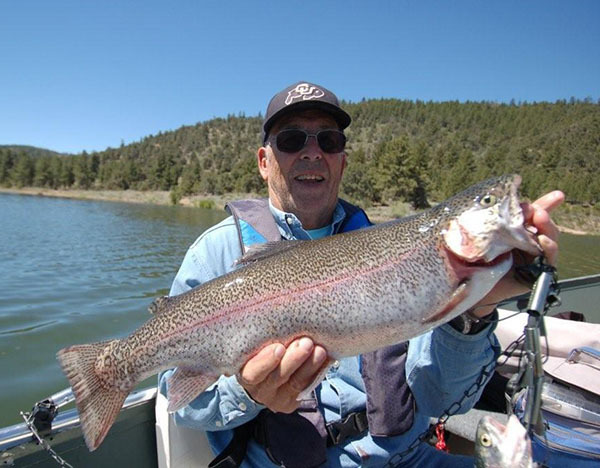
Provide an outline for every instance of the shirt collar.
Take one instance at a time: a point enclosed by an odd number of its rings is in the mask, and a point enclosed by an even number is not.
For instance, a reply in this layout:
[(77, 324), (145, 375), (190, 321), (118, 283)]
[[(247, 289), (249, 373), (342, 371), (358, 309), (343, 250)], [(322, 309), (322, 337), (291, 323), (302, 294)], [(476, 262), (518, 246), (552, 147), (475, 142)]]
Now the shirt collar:
[[(307, 240), (311, 239), (306, 230), (302, 226), (300, 220), (292, 213), (283, 212), (272, 205), (271, 200), (269, 200), (269, 208), (274, 217), (282, 236), (286, 239), (290, 240), (292, 239)], [(333, 215), (333, 227), (332, 232), (336, 234), (342, 222), (345, 218), (346, 214), (342, 206), (338, 200)]]

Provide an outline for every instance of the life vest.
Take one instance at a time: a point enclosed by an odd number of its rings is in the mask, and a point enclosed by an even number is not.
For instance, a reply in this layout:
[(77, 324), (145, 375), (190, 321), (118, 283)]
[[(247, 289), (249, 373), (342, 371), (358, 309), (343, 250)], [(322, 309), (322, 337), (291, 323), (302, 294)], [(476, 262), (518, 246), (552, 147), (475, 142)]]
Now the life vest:
[[(406, 380), (405, 365), (409, 342), (406, 342), (360, 355), (360, 370), (366, 390), (366, 410), (348, 415), (342, 420), (326, 424), (313, 392), (312, 398), (303, 400), (297, 410), (291, 414), (275, 413), (264, 409), (255, 420), (236, 430), (232, 443), (209, 466), (237, 466), (230, 460), (244, 455), (248, 438), (252, 437), (264, 446), (267, 453), (274, 462), (288, 468), (318, 466), (326, 462), (326, 447), (340, 443), (349, 437), (354, 437), (367, 430), (375, 437), (387, 437), (400, 435), (410, 429), (414, 420), (415, 402)], [(246, 251), (253, 244), (283, 240), (281, 234), (270, 210), (267, 198), (233, 201), (226, 207), (235, 220), (242, 252)], [(337, 232), (347, 232), (372, 225), (364, 211), (346, 201), (339, 199), (346, 215)]]

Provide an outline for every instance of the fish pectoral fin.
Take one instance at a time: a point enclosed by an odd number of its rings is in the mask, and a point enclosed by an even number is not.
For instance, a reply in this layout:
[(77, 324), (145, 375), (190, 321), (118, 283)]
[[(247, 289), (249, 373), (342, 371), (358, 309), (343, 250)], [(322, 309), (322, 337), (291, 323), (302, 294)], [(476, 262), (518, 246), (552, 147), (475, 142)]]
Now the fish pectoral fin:
[(423, 323), (433, 323), (443, 319), (447, 315), (457, 307), (468, 296), (470, 288), (468, 287), (469, 283), (467, 282), (461, 282), (446, 304), (439, 310), (434, 311), (431, 315), (424, 317), (422, 320)]
[(182, 368), (177, 368), (175, 372), (167, 379), (167, 398), (169, 403), (167, 411), (171, 413), (179, 410), (188, 404), (216, 380), (216, 377), (199, 373), (198, 371), (192, 369)]

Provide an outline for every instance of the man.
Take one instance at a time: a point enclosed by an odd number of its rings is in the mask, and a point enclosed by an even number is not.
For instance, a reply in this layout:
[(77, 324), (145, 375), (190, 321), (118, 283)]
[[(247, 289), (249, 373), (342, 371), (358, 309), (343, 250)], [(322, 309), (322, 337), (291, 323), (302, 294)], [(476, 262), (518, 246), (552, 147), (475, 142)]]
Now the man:
[[(427, 429), (431, 417), (438, 417), (453, 403), (461, 399), (464, 393), (495, 360), (499, 349), (490, 321), (473, 322), (474, 317), (494, 318), (495, 302), (526, 290), (510, 273), (469, 314), (470, 319), (456, 320), (403, 344), (380, 351), (335, 362), (310, 398), (301, 402), (296, 397), (322, 373), (328, 351), (305, 336), (286, 346), (277, 342), (265, 347), (245, 364), (238, 375), (222, 378), (174, 416), (177, 424), (206, 431), (214, 453), (223, 453), (220, 466), (233, 466), (244, 456), (243, 466), (345, 466), (473, 466), (469, 457), (449, 456), (423, 443), (405, 456), (404, 451)], [(172, 285), (171, 295), (176, 295), (232, 270), (245, 249), (256, 240), (264, 242), (274, 232), (275, 240), (317, 238), (370, 225), (363, 211), (338, 199), (339, 185), (347, 163), (343, 131), (350, 123), (350, 116), (341, 109), (335, 95), (323, 87), (309, 83), (296, 83), (276, 94), (269, 103), (263, 125), (263, 145), (257, 151), (258, 170), (268, 186), (268, 205), (232, 205), (233, 216), (206, 231), (190, 248)], [(547, 212), (562, 202), (562, 192), (552, 192), (524, 208), (527, 222), (536, 227), (539, 241), (549, 262), (554, 263), (557, 255), (557, 231)], [(479, 391), (461, 403), (464, 411), (473, 405), (479, 396)], [(161, 393), (166, 394), (168, 371), (160, 380)]]

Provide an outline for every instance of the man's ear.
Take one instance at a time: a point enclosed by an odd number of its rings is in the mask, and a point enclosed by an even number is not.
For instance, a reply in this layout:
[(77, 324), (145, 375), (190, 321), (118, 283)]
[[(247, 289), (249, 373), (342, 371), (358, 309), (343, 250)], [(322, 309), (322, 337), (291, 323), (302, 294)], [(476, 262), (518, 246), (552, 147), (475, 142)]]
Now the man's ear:
[(342, 161), (341, 171), (343, 176), (343, 174), (346, 168), (348, 163), (347, 162), (347, 154), (344, 152), (342, 156), (343, 160)]
[(259, 171), (262, 177), (265, 181), (267, 180), (268, 172), (267, 149), (267, 148), (263, 146), (258, 149), (257, 154), (257, 163)]

